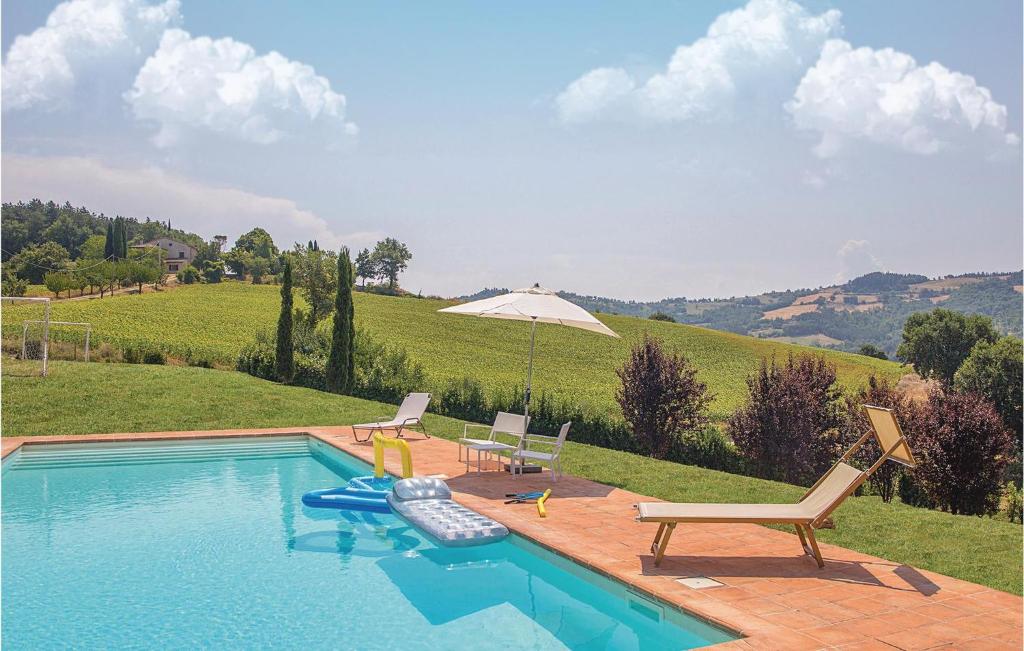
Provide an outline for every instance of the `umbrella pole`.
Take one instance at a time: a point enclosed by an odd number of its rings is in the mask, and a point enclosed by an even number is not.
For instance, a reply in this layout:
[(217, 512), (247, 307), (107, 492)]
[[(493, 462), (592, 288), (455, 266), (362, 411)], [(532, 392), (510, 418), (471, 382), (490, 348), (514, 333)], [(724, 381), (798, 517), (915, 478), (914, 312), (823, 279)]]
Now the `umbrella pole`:
[(530, 344), (527, 379), (526, 381), (525, 400), (525, 416), (529, 418), (529, 407), (531, 399), (531, 391), (532, 373), (534, 349), (535, 337), (536, 320), (534, 317), (531, 327)]
[[(524, 404), (524, 414), (526, 418), (526, 426), (527, 432), (529, 425), (529, 408), (531, 397), (531, 386), (536, 323), (536, 318), (533, 318), (531, 323), (530, 346)], [(516, 467), (515, 454), (510, 461), (510, 469), (513, 479), (516, 475)], [(526, 432), (523, 433), (525, 438)]]

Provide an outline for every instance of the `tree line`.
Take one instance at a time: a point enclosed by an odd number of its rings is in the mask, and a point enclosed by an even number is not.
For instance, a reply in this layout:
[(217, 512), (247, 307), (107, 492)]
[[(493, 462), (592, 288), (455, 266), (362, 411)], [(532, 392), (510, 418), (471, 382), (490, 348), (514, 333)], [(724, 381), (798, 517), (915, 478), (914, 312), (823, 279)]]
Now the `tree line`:
[[(3, 294), (15, 296), (25, 294), (28, 284), (43, 284), (58, 297), (62, 292), (99, 290), (101, 297), (116, 286), (162, 284), (165, 278), (159, 248), (137, 246), (164, 237), (193, 246), (197, 253), (189, 265), (177, 272), (177, 280), (184, 284), (221, 282), (227, 274), (259, 284), (266, 282), (281, 283), (285, 260), (291, 261), (295, 285), (311, 305), (306, 317), (314, 324), (329, 314), (336, 289), (338, 252), (322, 249), (315, 240), (295, 245), (291, 250), (281, 251), (266, 230), (257, 227), (240, 236), (229, 250), (227, 236), (217, 235), (208, 241), (195, 234), (172, 228), (169, 221), (140, 220), (92, 213), (87, 208), (37, 200), (2, 205), (3, 271)], [(405, 244), (390, 236), (357, 254), (350, 275), (362, 279), (362, 289), (392, 293), (399, 292), (399, 278), (413, 256)], [(377, 285), (366, 286), (368, 281), (378, 281)]]
[(115, 221), (121, 221), (125, 243), (145, 242), (161, 237), (169, 237), (196, 246), (203, 239), (195, 234), (171, 227), (170, 221), (157, 221), (147, 217), (144, 221), (133, 218), (109, 217), (101, 213), (94, 213), (84, 207), (73, 207), (69, 202), (61, 205), (51, 201), (45, 203), (37, 198), (27, 202), (3, 203), (1, 208), (0, 233), (3, 243), (1, 260), (5, 263), (28, 247), (36, 246), (49, 242), (60, 245), (72, 260), (78, 259), (83, 253), (83, 245), (94, 236), (105, 236), (108, 229)]

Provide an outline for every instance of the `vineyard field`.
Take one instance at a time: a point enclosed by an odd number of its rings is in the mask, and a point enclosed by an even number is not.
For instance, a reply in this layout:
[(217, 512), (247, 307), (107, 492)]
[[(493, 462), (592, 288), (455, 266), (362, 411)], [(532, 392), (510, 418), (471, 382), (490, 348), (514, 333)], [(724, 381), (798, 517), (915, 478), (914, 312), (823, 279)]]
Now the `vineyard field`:
[[(618, 382), (614, 369), (621, 365), (631, 345), (649, 333), (689, 357), (715, 396), (712, 408), (714, 418), (721, 420), (742, 401), (746, 392), (745, 380), (763, 357), (785, 358), (790, 352), (824, 356), (837, 366), (841, 382), (848, 387), (861, 386), (871, 374), (896, 379), (904, 372), (898, 364), (856, 355), (809, 348), (688, 326), (601, 313), (598, 318), (622, 336), (621, 340), (574, 329), (541, 324), (537, 329), (534, 389), (610, 414), (618, 412), (613, 398)], [(52, 319), (92, 322), (94, 339), (117, 346), (153, 346), (179, 358), (208, 359), (229, 366), (259, 328), (274, 328), (279, 310), (279, 287), (227, 282), (221, 284), (184, 286), (160, 292), (81, 301), (54, 302)], [(524, 384), (529, 336), (528, 324), (437, 313), (446, 301), (355, 293), (356, 324), (381, 341), (405, 348), (411, 357), (423, 365), (434, 391), (452, 378), (475, 377), (488, 388), (510, 389)], [(20, 336), (22, 320), (39, 311), (35, 306), (8, 306), (3, 311), (4, 338)], [(304, 305), (296, 295), (296, 306)]]

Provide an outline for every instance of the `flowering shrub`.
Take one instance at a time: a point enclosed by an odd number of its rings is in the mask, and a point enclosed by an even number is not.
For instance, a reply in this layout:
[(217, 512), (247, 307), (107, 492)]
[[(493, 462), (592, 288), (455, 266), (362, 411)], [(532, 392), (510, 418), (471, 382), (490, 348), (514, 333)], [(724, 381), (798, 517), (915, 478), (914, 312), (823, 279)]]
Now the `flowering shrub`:
[(1010, 435), (993, 405), (978, 394), (939, 388), (933, 391), (919, 421), (908, 436), (919, 465), (912, 473), (915, 481), (938, 508), (957, 514), (990, 514), (997, 511), (1003, 486), (1003, 472), (1011, 446)]
[(708, 424), (707, 407), (712, 397), (707, 390), (707, 386), (696, 378), (696, 370), (684, 356), (665, 351), (660, 341), (645, 335), (643, 340), (631, 349), (629, 358), (616, 372), (622, 384), (615, 395), (625, 421), (631, 430), (641, 452), (656, 458), (665, 458), (675, 442), (683, 432), (699, 429)]
[(753, 475), (805, 485), (815, 480), (831, 465), (839, 447), (836, 430), (842, 422), (840, 399), (841, 392), (836, 383), (836, 368), (818, 356), (790, 357), (780, 366), (775, 359), (763, 360), (757, 373), (748, 378), (749, 401), (731, 416), (728, 422), (728, 430), (738, 450), (746, 458)]

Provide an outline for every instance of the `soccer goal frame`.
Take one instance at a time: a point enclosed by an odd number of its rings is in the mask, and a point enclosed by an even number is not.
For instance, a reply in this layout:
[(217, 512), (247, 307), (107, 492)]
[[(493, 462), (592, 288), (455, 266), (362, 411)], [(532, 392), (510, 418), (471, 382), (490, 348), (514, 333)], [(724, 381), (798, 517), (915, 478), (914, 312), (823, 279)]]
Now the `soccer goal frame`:
[(20, 302), (41, 303), (44, 305), (43, 334), (42, 365), (41, 376), (46, 378), (48, 370), (49, 334), (51, 303), (51, 299), (44, 297), (16, 297), (0, 296), (0, 302)]
[[(90, 361), (90, 352), (91, 322), (49, 321), (49, 326), (80, 326), (85, 328), (84, 362)], [(23, 323), (23, 331), (21, 343), (21, 359), (27, 359), (27, 333), (30, 325), (42, 324), (45, 326), (44, 320), (25, 320)]]

